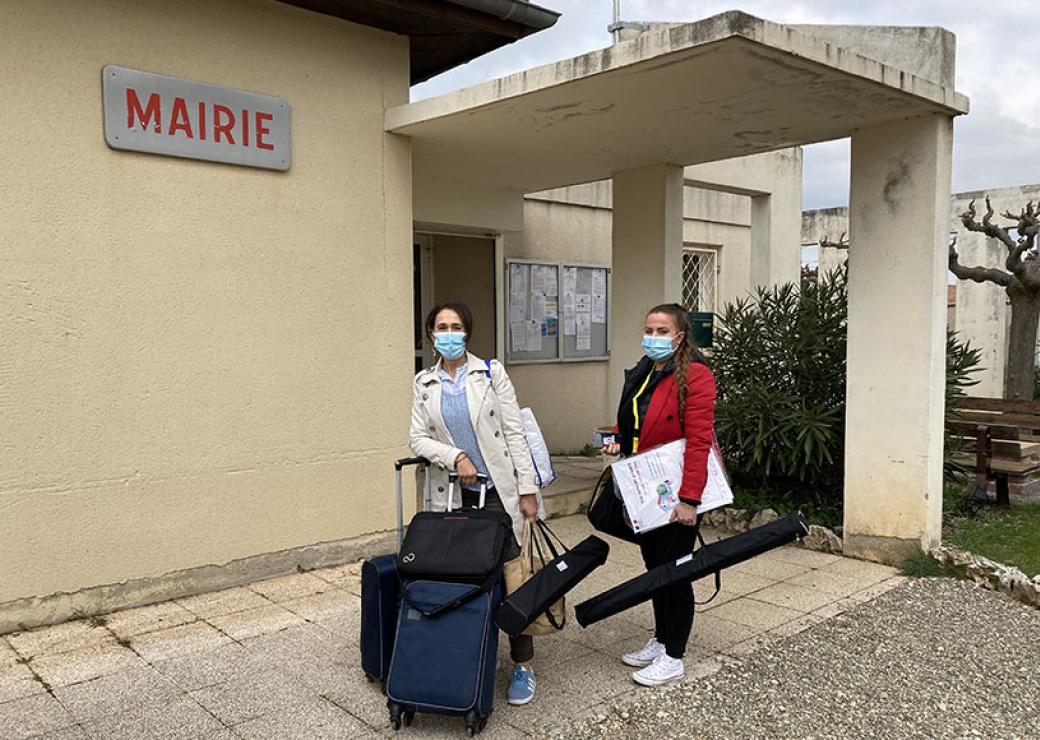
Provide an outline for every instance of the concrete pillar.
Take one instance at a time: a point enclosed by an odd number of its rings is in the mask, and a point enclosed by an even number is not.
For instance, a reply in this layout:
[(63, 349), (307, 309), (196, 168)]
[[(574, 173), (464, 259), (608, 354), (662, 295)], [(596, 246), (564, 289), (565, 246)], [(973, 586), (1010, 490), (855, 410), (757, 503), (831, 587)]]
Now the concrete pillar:
[[(956, 327), (959, 340), (966, 341), (982, 352), (982, 370), (972, 376), (980, 382), (967, 391), (974, 396), (1003, 398), (1006, 358), (1007, 292), (1001, 287), (988, 282), (980, 284), (970, 281), (959, 281), (957, 286)], [(957, 248), (960, 264), (970, 266), (1003, 266), (1007, 249), (998, 241), (981, 234), (960, 229), (957, 235)]]
[(681, 301), (683, 229), (683, 167), (661, 164), (615, 173), (613, 178), (612, 251), (612, 284), (610, 384), (612, 400), (619, 397), (623, 382), (623, 370), (633, 366), (642, 354), (640, 347), (646, 311), (659, 303)]
[(894, 564), (923, 549), (938, 544), (941, 538), (944, 388), (948, 223), (951, 171), (952, 120), (937, 114), (862, 130), (853, 135), (850, 204), (850, 254), (846, 447), (844, 509), (844, 538), (847, 555)]

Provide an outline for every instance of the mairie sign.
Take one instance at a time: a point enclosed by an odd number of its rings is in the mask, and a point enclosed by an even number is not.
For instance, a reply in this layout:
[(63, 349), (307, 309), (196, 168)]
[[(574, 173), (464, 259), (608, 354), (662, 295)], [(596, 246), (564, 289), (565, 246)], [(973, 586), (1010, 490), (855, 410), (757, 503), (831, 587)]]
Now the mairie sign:
[(107, 64), (102, 71), (105, 140), (113, 148), (286, 171), (291, 163), (290, 138), (290, 107), (284, 99)]

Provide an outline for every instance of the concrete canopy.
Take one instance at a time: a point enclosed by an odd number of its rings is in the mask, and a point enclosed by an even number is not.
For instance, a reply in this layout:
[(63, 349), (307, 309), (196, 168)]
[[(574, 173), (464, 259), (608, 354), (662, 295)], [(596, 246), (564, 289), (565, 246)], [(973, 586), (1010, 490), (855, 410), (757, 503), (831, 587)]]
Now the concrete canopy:
[(612, 173), (664, 162), (689, 165), (850, 136), (856, 130), (928, 114), (959, 115), (968, 111), (968, 100), (948, 86), (874, 60), (801, 31), (734, 11), (696, 22), (667, 27), (605, 49), (387, 111), (386, 130), (411, 137), (415, 178), (443, 177), (526, 192), (610, 178)]

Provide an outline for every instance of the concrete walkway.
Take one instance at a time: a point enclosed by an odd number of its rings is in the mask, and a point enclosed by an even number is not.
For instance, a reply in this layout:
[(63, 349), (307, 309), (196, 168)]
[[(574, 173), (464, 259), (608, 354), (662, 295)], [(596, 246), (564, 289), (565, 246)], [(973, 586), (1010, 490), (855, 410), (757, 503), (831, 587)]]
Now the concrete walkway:
[[(380, 687), (366, 682), (359, 665), (359, 564), (266, 580), (236, 588), (0, 637), (0, 738), (276, 738), (380, 737), (392, 735)], [(839, 614), (892, 589), (904, 580), (890, 568), (787, 546), (724, 573), (722, 594), (698, 614), (687, 657), (688, 683), (718, 671), (727, 661)], [(646, 641), (653, 620), (648, 604), (584, 630), (571, 621), (561, 635), (536, 639), (538, 696), (534, 704), (514, 709), (503, 700), (508, 676), (507, 640), (502, 640), (495, 711), (482, 737), (507, 738), (544, 735), (574, 719), (602, 714), (611, 703), (638, 699), (646, 690), (635, 685), (617, 655)], [(636, 547), (613, 541), (610, 559), (572, 594), (571, 604), (643, 571)], [(421, 716), (401, 737), (463, 737), (462, 719)], [(590, 531), (583, 516), (554, 521), (554, 530), (566, 541), (574, 544)], [(710, 582), (696, 587), (701, 599), (711, 594)]]

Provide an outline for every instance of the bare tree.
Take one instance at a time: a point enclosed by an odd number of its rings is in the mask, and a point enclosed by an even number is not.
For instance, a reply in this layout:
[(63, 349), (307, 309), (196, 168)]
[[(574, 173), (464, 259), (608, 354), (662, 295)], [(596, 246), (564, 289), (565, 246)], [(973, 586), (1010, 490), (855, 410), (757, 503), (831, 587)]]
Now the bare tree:
[(967, 211), (960, 217), (964, 227), (970, 231), (982, 233), (1005, 244), (1008, 252), (1003, 269), (989, 267), (960, 265), (954, 243), (949, 246), (949, 269), (960, 279), (981, 283), (990, 282), (1004, 287), (1009, 297), (1012, 311), (1008, 353), (1006, 390), (1008, 398), (1014, 400), (1032, 399), (1034, 366), (1040, 311), (1040, 262), (1034, 248), (1040, 224), (1040, 204), (1035, 207), (1030, 201), (1018, 216), (1006, 210), (1003, 217), (1014, 222), (1018, 238), (1010, 234), (1010, 227), (1003, 227), (993, 223), (994, 212), (987, 196), (986, 201), (987, 211), (980, 224), (976, 219), (975, 200), (971, 201)]

